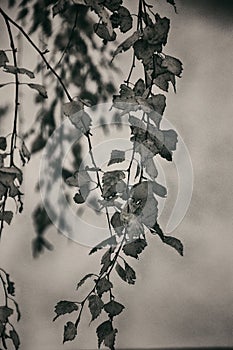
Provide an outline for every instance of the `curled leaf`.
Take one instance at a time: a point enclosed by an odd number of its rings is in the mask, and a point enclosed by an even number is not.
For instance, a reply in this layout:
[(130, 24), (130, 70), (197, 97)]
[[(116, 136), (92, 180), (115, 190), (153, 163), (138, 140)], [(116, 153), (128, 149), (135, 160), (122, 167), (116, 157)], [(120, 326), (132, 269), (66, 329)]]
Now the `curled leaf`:
[(29, 87), (35, 90), (37, 90), (37, 91), (39, 94), (40, 95), (44, 98), (48, 98), (47, 92), (44, 86), (43, 85), (30, 83), (31, 84), (27, 84)]
[(55, 311), (56, 315), (53, 320), (54, 321), (60, 316), (68, 313), (72, 313), (73, 311), (77, 311), (78, 309), (78, 305), (76, 303), (69, 301), (64, 300), (64, 301), (59, 301), (55, 307)]

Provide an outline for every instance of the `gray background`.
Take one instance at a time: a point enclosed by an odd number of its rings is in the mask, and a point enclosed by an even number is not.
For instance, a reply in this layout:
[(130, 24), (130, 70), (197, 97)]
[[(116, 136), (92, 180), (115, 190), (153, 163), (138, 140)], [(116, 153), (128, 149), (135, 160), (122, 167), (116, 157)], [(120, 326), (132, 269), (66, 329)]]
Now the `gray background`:
[[(167, 95), (167, 107), (165, 115), (178, 129), (189, 149), (193, 164), (195, 180), (192, 201), (187, 214), (181, 224), (172, 234), (182, 240), (185, 246), (185, 254), (183, 258), (170, 248), (162, 245), (156, 237), (148, 237), (149, 245), (139, 261), (131, 261), (137, 272), (137, 282), (135, 286), (129, 286), (120, 282), (117, 276), (114, 277), (115, 289), (119, 301), (126, 305), (124, 312), (117, 318), (116, 325), (119, 331), (116, 344), (118, 348), (142, 348), (180, 346), (233, 346), (232, 326), (233, 288), (232, 274), (233, 266), (232, 241), (232, 129), (232, 93), (233, 85), (232, 72), (232, 41), (233, 27), (231, 19), (233, 1), (177, 0), (178, 15), (168, 6), (159, 7), (162, 1), (158, 1), (158, 12), (171, 18), (171, 30), (165, 52), (181, 59), (184, 64), (183, 78), (178, 83), (176, 96), (171, 91)], [(17, 285), (17, 300), (21, 306), (22, 320), (17, 327), (22, 337), (22, 349), (26, 350), (95, 349), (96, 343), (95, 327), (98, 321), (89, 327), (90, 318), (88, 312), (85, 313), (76, 342), (62, 345), (62, 334), (65, 317), (52, 324), (53, 308), (56, 302), (62, 299), (79, 300), (85, 293), (85, 286), (79, 297), (75, 291), (76, 282), (86, 273), (90, 271), (96, 272), (101, 254), (88, 257), (89, 249), (67, 240), (54, 229), (49, 230), (48, 237), (56, 246), (53, 253), (46, 252), (39, 260), (33, 260), (31, 253), (31, 239), (35, 236), (30, 213), (38, 201), (38, 197), (34, 195), (33, 184), (37, 182), (39, 158), (37, 155), (25, 169), (25, 209), (23, 214), (15, 216), (11, 226), (5, 229), (0, 247), (0, 261), (2, 266), (9, 271)], [(163, 224), (173, 205), (177, 189), (177, 180), (174, 166), (164, 167), (169, 189), (169, 199), (162, 218)], [(124, 67), (131, 62), (129, 56), (122, 54), (117, 63)], [(116, 77), (116, 83), (120, 84), (127, 74), (127, 66), (124, 75)], [(6, 100), (6, 91), (0, 91), (0, 101)], [(25, 118), (30, 117), (25, 105)]]

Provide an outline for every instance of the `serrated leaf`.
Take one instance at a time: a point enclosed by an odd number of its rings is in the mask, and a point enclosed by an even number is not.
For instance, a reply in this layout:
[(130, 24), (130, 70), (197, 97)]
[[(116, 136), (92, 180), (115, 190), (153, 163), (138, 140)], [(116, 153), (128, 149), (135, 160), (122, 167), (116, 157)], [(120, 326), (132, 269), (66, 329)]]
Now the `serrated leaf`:
[(113, 227), (118, 236), (122, 235), (123, 229), (124, 229), (124, 225), (121, 219), (120, 213), (119, 212), (115, 212), (112, 217), (111, 220), (111, 224)]
[(78, 283), (76, 288), (77, 290), (84, 284), (86, 280), (93, 276), (96, 276), (92, 273), (88, 273), (90, 274), (85, 275)]
[(110, 290), (113, 286), (111, 282), (105, 277), (102, 278), (97, 282), (96, 287), (97, 294), (100, 296), (102, 296), (102, 294)]
[(5, 151), (7, 146), (7, 142), (5, 137), (0, 137), (0, 150), (1, 150)]
[(139, 238), (129, 243), (127, 243), (123, 246), (123, 250), (126, 255), (129, 256), (133, 257), (137, 259), (138, 259), (138, 255), (144, 250), (147, 245), (147, 243), (145, 239), (143, 239)]
[(9, 62), (8, 58), (5, 52), (6, 51), (0, 50), (0, 67), (4, 67), (5, 66), (7, 62)]
[(63, 104), (62, 109), (64, 114), (69, 117), (70, 116), (74, 114), (79, 112), (79, 111), (83, 110), (84, 106), (83, 102), (79, 100), (77, 101), (73, 101)]
[(98, 339), (98, 347), (100, 348), (101, 345), (107, 336), (111, 334), (113, 331), (113, 329), (111, 321), (108, 320), (104, 322), (97, 327), (96, 331)]
[(37, 91), (39, 94), (40, 95), (44, 98), (48, 98), (47, 92), (44, 86), (43, 85), (30, 83), (31, 84), (27, 84), (29, 87)]
[(109, 317), (111, 318), (120, 314), (123, 310), (125, 308), (124, 305), (123, 305), (119, 303), (114, 300), (111, 300), (111, 301), (104, 305), (104, 309), (107, 314), (108, 312)]
[(13, 309), (10, 308), (6, 306), (0, 306), (0, 320), (3, 324), (7, 322), (8, 321), (8, 317), (10, 317), (13, 313)]
[(90, 255), (94, 253), (98, 250), (99, 250), (109, 245), (112, 246), (116, 246), (117, 242), (116, 241), (116, 236), (114, 236), (116, 235), (112, 236), (104, 240), (97, 245), (93, 248), (91, 250), (89, 254)]
[(181, 74), (183, 69), (182, 64), (182, 62), (178, 59), (171, 56), (165, 55), (165, 57), (162, 61), (162, 62), (161, 66), (165, 68), (170, 72), (179, 77), (180, 77)]
[(101, 269), (100, 274), (101, 275), (108, 270), (108, 269), (111, 265), (112, 264), (111, 255), (113, 252), (112, 246), (111, 248), (107, 250), (104, 254), (101, 259), (101, 265), (103, 265)]
[(101, 38), (108, 41), (114, 41), (116, 38), (116, 34), (113, 30), (113, 33), (111, 37), (110, 35), (106, 25), (101, 23), (95, 23), (93, 27), (96, 34)]
[(118, 331), (116, 330), (118, 329), (114, 329), (111, 333), (105, 336), (104, 341), (104, 345), (110, 349), (112, 350), (116, 349), (114, 347), (115, 342), (115, 338)]
[(125, 151), (117, 150), (113, 150), (111, 153), (111, 157), (108, 163), (108, 166), (113, 164), (118, 163), (125, 161)]
[(102, 309), (104, 305), (103, 301), (101, 299), (98, 295), (93, 294), (88, 297), (89, 304), (88, 305), (88, 306), (91, 313), (92, 317), (91, 321), (95, 320), (101, 313)]
[(90, 6), (92, 10), (96, 11), (95, 12), (106, 26), (108, 30), (110, 36), (111, 38), (113, 34), (113, 30), (111, 20), (110, 20), (108, 11), (106, 10), (102, 4), (98, 3), (98, 1), (92, 0), (85, 0), (86, 5)]
[(77, 329), (74, 323), (70, 321), (68, 321), (64, 327), (64, 332), (63, 343), (67, 342), (65, 341), (70, 341), (74, 340), (77, 334)]
[(11, 211), (3, 211), (5, 212), (0, 212), (0, 219), (1, 221), (5, 221), (8, 225), (10, 225), (13, 217), (13, 212)]
[(164, 17), (165, 18), (161, 18), (157, 13), (155, 16), (156, 19), (156, 23), (152, 26), (148, 26), (144, 29), (143, 34), (143, 39), (147, 41), (149, 44), (154, 45), (159, 45), (157, 44), (165, 45), (167, 42), (167, 38), (170, 26), (170, 22), (168, 18)]
[(124, 51), (126, 51), (131, 47), (132, 47), (137, 40), (139, 40), (139, 39), (141, 35), (140, 31), (137, 31), (135, 32), (123, 42), (120, 44), (114, 52), (113, 54), (113, 58), (120, 53)]
[(125, 267), (126, 281), (130, 284), (135, 284), (136, 276), (136, 274), (133, 268), (128, 264), (126, 263), (128, 262), (124, 261)]
[(92, 121), (89, 115), (89, 114), (84, 111), (81, 111), (79, 112), (69, 116), (69, 118), (72, 124), (83, 133), (86, 134), (90, 129), (91, 123)]
[(131, 15), (129, 11), (126, 7), (122, 6), (118, 9), (119, 21), (120, 32), (125, 33), (131, 29), (133, 24), (133, 20)]
[(115, 267), (115, 269), (121, 279), (126, 282), (127, 280), (126, 276), (126, 272), (125, 271), (119, 263), (117, 263)]
[(59, 301), (55, 307), (55, 311), (56, 315), (53, 320), (54, 321), (60, 316), (68, 313), (72, 313), (73, 311), (77, 311), (78, 309), (78, 305), (76, 303), (69, 301), (64, 300), (64, 301)]
[(52, 8), (52, 13), (54, 18), (57, 14), (58, 14), (64, 11), (65, 7), (67, 3), (67, 0), (59, 0)]
[(9, 334), (11, 339), (12, 339), (12, 341), (16, 350), (18, 350), (20, 346), (20, 340), (17, 332), (13, 329), (14, 330), (10, 330)]

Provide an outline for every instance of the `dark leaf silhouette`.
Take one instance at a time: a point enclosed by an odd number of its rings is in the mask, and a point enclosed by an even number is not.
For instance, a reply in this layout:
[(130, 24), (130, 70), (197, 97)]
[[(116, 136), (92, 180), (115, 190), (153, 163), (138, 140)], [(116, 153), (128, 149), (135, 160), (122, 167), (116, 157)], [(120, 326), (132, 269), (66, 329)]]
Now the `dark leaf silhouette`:
[(8, 295), (9, 294), (12, 296), (16, 295), (15, 294), (15, 289), (14, 282), (10, 280), (10, 276), (7, 272), (6, 274), (7, 288)]
[(0, 137), (0, 149), (4, 151), (6, 150), (7, 145), (6, 138), (4, 137)]
[(89, 309), (91, 313), (92, 317), (91, 321), (95, 320), (100, 314), (103, 308), (104, 304), (100, 297), (97, 295), (94, 294), (90, 295), (88, 299), (89, 303)]
[(13, 212), (11, 211), (3, 211), (5, 212), (0, 212), (0, 219), (1, 221), (5, 221), (8, 225), (10, 225), (13, 217)]
[(74, 323), (70, 321), (68, 321), (64, 327), (64, 332), (63, 343), (67, 342), (65, 341), (70, 341), (74, 340), (77, 334), (77, 329)]
[(54, 321), (60, 316), (68, 313), (72, 313), (73, 311), (77, 311), (78, 309), (78, 305), (76, 303), (69, 301), (64, 300), (64, 301), (59, 301), (55, 307), (55, 311), (56, 315), (53, 320)]
[(105, 271), (106, 273), (108, 269), (111, 265), (112, 264), (111, 255), (113, 253), (113, 249), (112, 247), (108, 249), (102, 257), (101, 259), (101, 263), (102, 267), (100, 273), (101, 276)]
[(108, 314), (110, 318), (118, 315), (122, 312), (125, 307), (121, 304), (115, 301), (116, 300), (111, 300), (110, 302), (104, 305), (104, 309)]
[(118, 332), (117, 329), (114, 329), (112, 332), (105, 336), (104, 341), (104, 345), (108, 347), (110, 350), (114, 350), (116, 348), (114, 347), (116, 334)]
[(98, 347), (100, 348), (101, 345), (104, 341), (107, 336), (111, 335), (113, 331), (113, 327), (111, 321), (108, 320), (99, 325), (96, 330), (97, 335), (98, 339)]
[(0, 50), (0, 67), (4, 67), (5, 66), (7, 62), (9, 62), (8, 58), (5, 52), (6, 51)]
[(8, 317), (10, 317), (13, 313), (13, 309), (10, 308), (6, 306), (0, 306), (0, 320), (4, 325), (7, 321), (8, 323)]
[(125, 263), (125, 267), (126, 281), (130, 284), (135, 284), (136, 276), (136, 274), (134, 270), (130, 265), (125, 262), (127, 261), (123, 262)]
[(127, 281), (126, 272), (118, 262), (115, 267), (115, 269), (118, 274), (122, 280), (126, 282)]
[(158, 234), (160, 238), (165, 244), (169, 245), (175, 249), (182, 257), (183, 255), (183, 246), (182, 242), (178, 239), (174, 237), (170, 236), (165, 236), (161, 228), (157, 222), (156, 223), (152, 228), (152, 233), (154, 233), (154, 231)]
[(111, 224), (113, 227), (118, 236), (121, 236), (123, 231), (124, 225), (121, 219), (121, 216), (119, 212), (115, 212), (112, 217), (111, 220)]
[(101, 296), (102, 296), (102, 294), (110, 290), (113, 286), (111, 282), (105, 277), (104, 277), (100, 279), (99, 279), (96, 285), (96, 290), (98, 295)]
[(106, 25), (104, 24), (99, 23), (95, 23), (94, 26), (94, 30), (97, 35), (101, 38), (107, 41), (114, 41), (116, 38), (116, 34), (113, 30), (113, 33), (111, 37), (110, 35)]
[(77, 192), (73, 198), (75, 203), (80, 204), (84, 203), (85, 201), (85, 200), (80, 192)]
[(147, 243), (145, 239), (144, 239), (139, 238), (129, 243), (127, 243), (123, 246), (123, 250), (126, 255), (133, 257), (137, 259), (139, 258), (138, 255), (144, 250), (147, 245)]

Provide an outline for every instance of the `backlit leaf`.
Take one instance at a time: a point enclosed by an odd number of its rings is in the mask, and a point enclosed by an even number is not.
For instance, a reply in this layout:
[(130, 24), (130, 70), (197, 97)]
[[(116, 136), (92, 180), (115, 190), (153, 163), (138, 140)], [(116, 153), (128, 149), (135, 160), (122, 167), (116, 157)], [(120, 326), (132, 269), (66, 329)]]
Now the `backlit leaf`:
[(122, 312), (125, 307), (121, 304), (115, 301), (116, 300), (111, 300), (111, 301), (104, 305), (104, 309), (106, 313), (107, 312), (110, 318), (118, 315)]
[(74, 340), (77, 334), (77, 329), (74, 323), (70, 321), (69, 322), (68, 321), (64, 327), (64, 332), (63, 343), (67, 342), (65, 341), (70, 341)]
[(62, 108), (65, 115), (69, 117), (70, 116), (74, 114), (79, 112), (79, 111), (83, 110), (84, 106), (83, 102), (79, 100), (77, 101), (73, 101), (63, 104)]
[(30, 86), (29, 87), (37, 91), (39, 94), (40, 95), (44, 98), (48, 98), (47, 92), (44, 86), (39, 84), (33, 84), (31, 83), (26, 85)]
[(133, 46), (135, 42), (139, 39), (141, 35), (140, 31), (136, 31), (122, 43), (119, 45), (113, 54), (113, 58), (120, 53), (124, 51), (126, 51), (131, 47)]
[(76, 303), (69, 301), (64, 300), (64, 301), (59, 301), (55, 307), (55, 311), (56, 315), (53, 320), (54, 321), (60, 316), (68, 313), (72, 313), (73, 311), (77, 311), (78, 309), (78, 305)]
[(117, 150), (113, 150), (111, 153), (111, 158), (108, 163), (108, 166), (113, 164), (118, 163), (125, 161), (125, 151)]
[(181, 75), (183, 69), (182, 64), (182, 63), (179, 59), (166, 55), (162, 62), (161, 66), (167, 68), (167, 70), (174, 74), (174, 75), (179, 76)]
[(127, 243), (123, 246), (123, 250), (126, 255), (133, 257), (137, 259), (138, 259), (138, 255), (144, 250), (147, 245), (147, 243), (145, 239), (144, 239), (139, 238), (129, 243)]
[(91, 313), (92, 317), (91, 321), (95, 320), (100, 314), (103, 308), (104, 304), (100, 297), (97, 295), (93, 294), (88, 297), (88, 302), (89, 302), (88, 306)]

